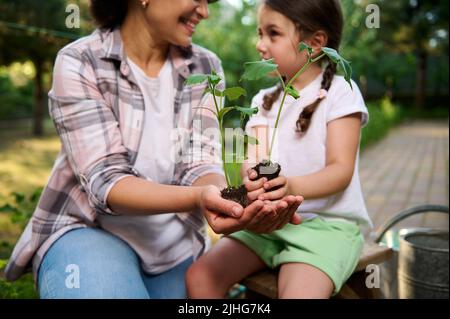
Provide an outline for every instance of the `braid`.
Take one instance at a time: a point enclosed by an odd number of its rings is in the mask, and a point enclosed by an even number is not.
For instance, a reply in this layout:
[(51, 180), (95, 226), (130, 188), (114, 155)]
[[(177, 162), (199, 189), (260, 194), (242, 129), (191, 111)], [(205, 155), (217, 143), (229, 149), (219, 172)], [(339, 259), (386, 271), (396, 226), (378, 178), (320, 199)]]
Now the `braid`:
[[(299, 118), (296, 123), (297, 127), (297, 132), (301, 132), (300, 133), (305, 135), (310, 125), (311, 119), (314, 113), (322, 100), (323, 99), (319, 98), (317, 100), (305, 108), (299, 116)], [(337, 71), (337, 67), (334, 63), (329, 60), (326, 68), (323, 75), (323, 79), (321, 85), (321, 89), (328, 91), (330, 88), (334, 77)]]
[(263, 99), (263, 108), (268, 111), (270, 111), (273, 105), (283, 91), (283, 89), (281, 85), (278, 85), (276, 90), (274, 92), (266, 94)]

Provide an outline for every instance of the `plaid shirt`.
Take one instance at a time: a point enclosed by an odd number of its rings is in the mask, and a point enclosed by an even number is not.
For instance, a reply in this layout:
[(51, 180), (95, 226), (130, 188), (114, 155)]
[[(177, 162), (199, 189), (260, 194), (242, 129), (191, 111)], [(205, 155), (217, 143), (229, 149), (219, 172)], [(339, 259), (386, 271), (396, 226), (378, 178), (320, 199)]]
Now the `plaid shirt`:
[[(108, 208), (106, 201), (109, 192), (116, 183), (127, 176), (141, 176), (133, 167), (136, 160), (144, 125), (144, 98), (128, 65), (119, 29), (111, 30), (98, 30), (91, 35), (75, 42), (62, 49), (57, 56), (54, 69), (53, 87), (49, 94), (49, 110), (62, 143), (62, 147), (36, 209), (24, 232), (16, 245), (5, 271), (7, 280), (15, 280), (32, 268), (36, 280), (38, 268), (46, 251), (63, 234), (73, 229), (85, 227), (97, 227), (96, 214), (118, 215)], [(218, 124), (212, 113), (197, 106), (213, 108), (211, 95), (203, 95), (206, 84), (192, 87), (185, 86), (184, 81), (191, 73), (210, 73), (212, 69), (223, 75), (221, 64), (216, 54), (194, 45), (189, 48), (170, 47), (169, 57), (173, 65), (175, 94), (174, 113), (174, 127), (185, 131), (189, 135), (181, 144), (179, 155), (183, 154), (183, 160), (176, 162), (172, 185), (190, 186), (200, 177), (213, 173), (222, 174), (219, 140), (203, 134), (207, 128), (217, 128)], [(176, 214), (188, 227), (192, 227), (196, 235), (193, 245), (193, 254), (196, 258), (203, 253), (207, 240), (205, 222), (199, 211)], [(193, 136), (200, 136), (201, 143), (193, 142)]]

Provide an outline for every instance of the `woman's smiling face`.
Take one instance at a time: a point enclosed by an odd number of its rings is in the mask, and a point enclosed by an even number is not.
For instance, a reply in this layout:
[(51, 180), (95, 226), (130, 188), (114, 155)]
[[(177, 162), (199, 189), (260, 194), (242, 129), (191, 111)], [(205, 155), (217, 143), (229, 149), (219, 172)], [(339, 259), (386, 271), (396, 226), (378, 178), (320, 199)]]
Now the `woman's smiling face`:
[(208, 0), (150, 0), (149, 5), (145, 12), (145, 18), (150, 28), (152, 34), (162, 41), (181, 46), (186, 47), (190, 45), (192, 41), (192, 37), (195, 31), (196, 27), (202, 19), (207, 19), (209, 15), (208, 6)]

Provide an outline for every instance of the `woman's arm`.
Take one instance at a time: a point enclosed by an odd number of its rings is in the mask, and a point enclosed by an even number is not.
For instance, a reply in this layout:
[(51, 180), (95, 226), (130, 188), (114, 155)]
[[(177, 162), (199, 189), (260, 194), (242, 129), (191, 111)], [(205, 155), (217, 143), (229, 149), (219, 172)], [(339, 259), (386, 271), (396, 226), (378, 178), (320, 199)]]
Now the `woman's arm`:
[[(328, 128), (326, 146), (326, 167), (318, 172), (308, 175), (303, 176), (289, 177), (287, 183), (287, 190), (288, 194), (296, 195), (297, 194), (302, 196), (306, 199), (313, 199), (326, 197), (344, 190), (350, 183), (353, 175), (360, 137), (361, 123), (361, 117), (360, 113), (356, 113), (333, 121), (328, 124)], [(277, 186), (277, 180), (267, 182), (265, 186), (267, 190)]]
[(108, 206), (116, 213), (127, 215), (146, 215), (190, 211), (194, 210), (198, 207), (198, 203), (202, 189), (201, 187), (192, 187), (161, 185), (133, 176), (129, 176), (121, 180), (115, 184), (109, 193), (107, 199)]
[(204, 186), (213, 185), (219, 187), (226, 187), (226, 183), (223, 176), (216, 174), (209, 174), (200, 178), (194, 183), (192, 187), (186, 186), (175, 186), (158, 184), (136, 177), (131, 176), (123, 179), (114, 186), (109, 193), (107, 201), (109, 206), (114, 212), (127, 215), (147, 215), (180, 212), (193, 211), (200, 208), (200, 201), (201, 193), (204, 189)]

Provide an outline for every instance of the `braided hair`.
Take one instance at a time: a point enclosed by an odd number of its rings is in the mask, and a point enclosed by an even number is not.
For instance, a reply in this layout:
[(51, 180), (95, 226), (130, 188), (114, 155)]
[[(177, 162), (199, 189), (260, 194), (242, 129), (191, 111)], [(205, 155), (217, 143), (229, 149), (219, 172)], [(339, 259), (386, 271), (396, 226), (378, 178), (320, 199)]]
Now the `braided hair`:
[[(313, 103), (304, 108), (300, 115), (296, 123), (297, 132), (304, 134), (306, 134), (311, 122), (312, 117), (314, 113), (320, 104), (323, 98), (319, 97)], [(330, 89), (332, 82), (337, 70), (336, 64), (329, 61), (327, 66), (323, 74), (323, 79), (321, 83), (321, 89), (327, 91)]]
[[(339, 0), (264, 0), (265, 5), (289, 18), (298, 28), (303, 39), (310, 37), (316, 32), (320, 30), (325, 31), (328, 37), (328, 47), (338, 50), (341, 41), (343, 29), (343, 17), (341, 5)], [(312, 117), (314, 113), (322, 101), (323, 97), (318, 97), (314, 102), (303, 109), (296, 123), (296, 131), (302, 134), (306, 134), (311, 123)], [(334, 77), (337, 71), (336, 65), (328, 58), (324, 58), (320, 63), (328, 63), (323, 73), (323, 79), (321, 85), (321, 89), (327, 91), (330, 89)], [(274, 91), (265, 95), (263, 102), (263, 108), (269, 111), (280, 96), (283, 91), (282, 85), (278, 85)]]

